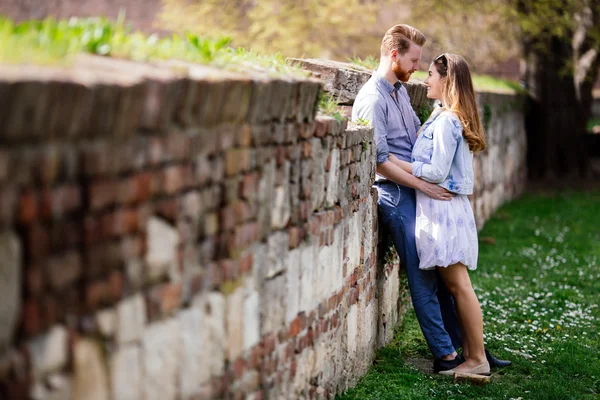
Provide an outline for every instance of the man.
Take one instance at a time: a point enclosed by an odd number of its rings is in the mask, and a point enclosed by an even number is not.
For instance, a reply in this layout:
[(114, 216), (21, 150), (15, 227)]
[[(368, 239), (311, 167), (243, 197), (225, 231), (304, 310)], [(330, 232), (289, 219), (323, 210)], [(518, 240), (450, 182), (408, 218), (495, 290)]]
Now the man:
[[(368, 120), (373, 125), (377, 152), (377, 176), (375, 185), (378, 190), (378, 206), (382, 224), (390, 234), (405, 270), (416, 315), (425, 338), (435, 358), (434, 372), (452, 369), (465, 360), (454, 351), (462, 346), (460, 330), (453, 300), (436, 271), (420, 271), (415, 239), (415, 226), (416, 212), (415, 189), (420, 190), (432, 198), (440, 200), (450, 200), (453, 194), (437, 185), (426, 182), (402, 170), (396, 162), (400, 160), (411, 162), (412, 147), (421, 124), (410, 104), (410, 100), (406, 89), (403, 85), (418, 68), (422, 47), (427, 39), (419, 30), (407, 25), (396, 25), (388, 30), (382, 40), (380, 65), (357, 95), (352, 112), (352, 119)], [(491, 367), (500, 367), (510, 365), (510, 361), (497, 360), (485, 351)]]

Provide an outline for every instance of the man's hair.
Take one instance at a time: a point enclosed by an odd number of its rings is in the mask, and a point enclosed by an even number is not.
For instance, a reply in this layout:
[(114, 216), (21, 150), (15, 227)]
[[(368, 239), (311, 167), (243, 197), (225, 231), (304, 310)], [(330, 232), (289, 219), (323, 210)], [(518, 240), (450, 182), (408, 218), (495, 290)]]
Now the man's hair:
[(392, 27), (386, 32), (382, 40), (381, 47), (381, 56), (387, 56), (392, 50), (396, 49), (401, 56), (407, 53), (412, 43), (421, 47), (426, 43), (426, 37), (419, 30), (411, 26), (404, 24), (400, 24)]

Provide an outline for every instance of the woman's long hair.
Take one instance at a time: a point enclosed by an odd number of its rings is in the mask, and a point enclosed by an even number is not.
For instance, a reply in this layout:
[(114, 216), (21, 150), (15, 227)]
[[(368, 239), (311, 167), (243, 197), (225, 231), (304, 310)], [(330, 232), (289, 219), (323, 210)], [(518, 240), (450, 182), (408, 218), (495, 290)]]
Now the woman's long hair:
[(453, 112), (457, 115), (463, 127), (463, 135), (467, 142), (470, 150), (474, 152), (484, 150), (486, 146), (484, 131), (480, 119), (470, 71), (468, 64), (464, 58), (455, 54), (444, 53), (436, 58), (433, 63), (441, 78), (446, 78), (442, 83), (442, 103), (444, 108)]

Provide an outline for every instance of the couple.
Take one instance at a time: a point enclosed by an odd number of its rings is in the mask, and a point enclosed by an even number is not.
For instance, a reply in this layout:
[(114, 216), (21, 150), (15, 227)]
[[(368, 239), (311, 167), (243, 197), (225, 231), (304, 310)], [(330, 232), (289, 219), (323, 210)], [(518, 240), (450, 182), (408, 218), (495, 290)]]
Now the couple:
[[(421, 328), (434, 357), (434, 372), (449, 375), (456, 373), (490, 375), (490, 368), (510, 365), (510, 361), (497, 360), (484, 348), (482, 312), (467, 271), (476, 269), (478, 253), (477, 231), (472, 209), (467, 197), (473, 190), (473, 152), (482, 150), (486, 147), (468, 64), (461, 56), (445, 53), (439, 56), (431, 63), (426, 83), (428, 97), (441, 101), (441, 105), (422, 126), (412, 109), (407, 91), (403, 85), (417, 69), (426, 38), (419, 30), (407, 25), (396, 25), (388, 30), (382, 40), (380, 65), (357, 95), (352, 111), (352, 120), (366, 119), (373, 124), (377, 153), (377, 175), (378, 203), (381, 221), (391, 235), (407, 275), (413, 304)], [(462, 356), (456, 353), (462, 347)]]

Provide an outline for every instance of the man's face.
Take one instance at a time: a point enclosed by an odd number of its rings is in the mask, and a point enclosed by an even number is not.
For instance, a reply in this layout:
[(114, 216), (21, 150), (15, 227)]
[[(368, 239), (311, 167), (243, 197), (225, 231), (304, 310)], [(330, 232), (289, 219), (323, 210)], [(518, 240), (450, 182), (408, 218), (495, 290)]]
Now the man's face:
[(393, 63), (392, 68), (396, 76), (400, 81), (405, 82), (409, 80), (412, 73), (418, 70), (419, 62), (421, 55), (421, 47), (413, 43), (407, 52), (403, 56), (397, 53), (395, 57), (393, 57)]

